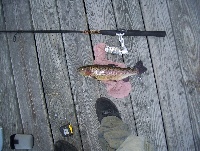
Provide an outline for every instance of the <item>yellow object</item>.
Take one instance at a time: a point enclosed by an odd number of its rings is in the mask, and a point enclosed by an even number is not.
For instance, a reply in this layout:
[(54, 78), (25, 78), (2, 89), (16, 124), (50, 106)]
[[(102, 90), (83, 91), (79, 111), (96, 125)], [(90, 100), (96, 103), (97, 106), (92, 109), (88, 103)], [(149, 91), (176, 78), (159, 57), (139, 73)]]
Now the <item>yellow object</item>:
[(73, 128), (71, 124), (69, 124), (69, 129), (71, 134), (73, 134)]

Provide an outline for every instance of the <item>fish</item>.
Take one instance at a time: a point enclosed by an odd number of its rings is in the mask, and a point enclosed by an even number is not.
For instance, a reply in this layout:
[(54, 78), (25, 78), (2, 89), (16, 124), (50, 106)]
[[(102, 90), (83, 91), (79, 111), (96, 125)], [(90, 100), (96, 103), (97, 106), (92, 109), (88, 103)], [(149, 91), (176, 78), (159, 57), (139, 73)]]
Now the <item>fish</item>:
[(134, 67), (133, 68), (127, 67), (129, 68), (124, 68), (118, 67), (118, 66), (114, 64), (102, 65), (96, 65), (98, 64), (92, 65), (83, 66), (79, 68), (78, 67), (78, 72), (82, 75), (86, 77), (90, 77), (96, 79), (100, 81), (118, 81), (122, 80), (126, 82), (127, 82), (129, 76), (136, 75), (140, 75), (148, 70), (147, 69), (144, 65), (143, 67), (143, 61), (138, 61)]

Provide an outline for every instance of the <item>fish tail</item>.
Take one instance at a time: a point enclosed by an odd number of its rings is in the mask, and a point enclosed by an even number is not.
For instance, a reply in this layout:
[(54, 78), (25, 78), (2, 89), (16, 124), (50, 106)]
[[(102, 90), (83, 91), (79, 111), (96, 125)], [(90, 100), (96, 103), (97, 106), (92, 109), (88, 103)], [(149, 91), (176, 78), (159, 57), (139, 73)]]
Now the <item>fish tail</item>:
[(134, 67), (135, 68), (137, 68), (139, 72), (139, 74), (141, 74), (147, 71), (147, 69), (144, 65), (143, 67), (143, 63), (140, 59), (140, 61), (138, 61)]

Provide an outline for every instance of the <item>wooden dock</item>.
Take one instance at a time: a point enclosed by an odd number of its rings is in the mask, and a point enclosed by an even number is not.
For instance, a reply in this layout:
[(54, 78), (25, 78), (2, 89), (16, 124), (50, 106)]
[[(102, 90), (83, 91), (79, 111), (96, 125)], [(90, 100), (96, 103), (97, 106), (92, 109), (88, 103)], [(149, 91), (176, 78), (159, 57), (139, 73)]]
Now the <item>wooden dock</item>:
[[(146, 137), (155, 147), (157, 151), (200, 151), (200, 8), (200, 0), (89, 0), (0, 0), (0, 30), (69, 30), (91, 30), (96, 29), (100, 30), (119, 29), (129, 29), (153, 31), (165, 30), (167, 34), (165, 38), (151, 37), (125, 37), (125, 43), (130, 54), (124, 56), (108, 55), (108, 59), (119, 62), (123, 62), (129, 67), (133, 67), (138, 60), (142, 60), (148, 70), (142, 77), (142, 84), (137, 77), (131, 77), (132, 90), (129, 96), (123, 99), (116, 99), (108, 96), (104, 85), (96, 80), (83, 77), (77, 73), (77, 68), (84, 65), (94, 64), (93, 46), (102, 42), (112, 46), (119, 46), (118, 36), (111, 36), (76, 34), (22, 34), (0, 33), (0, 125), (4, 130), (4, 151), (9, 151), (9, 136), (15, 133), (33, 134), (34, 138), (34, 146), (33, 151), (51, 151), (55, 142), (59, 140), (67, 140), (80, 150), (89, 151), (102, 151), (97, 137), (100, 124), (97, 119), (95, 105), (96, 99), (102, 96), (111, 99), (117, 106), (124, 122), (128, 124), (133, 134)], [(74, 127), (74, 135), (66, 138), (61, 135), (59, 127), (70, 121)], [(17, 39), (13, 41), (14, 34)]]

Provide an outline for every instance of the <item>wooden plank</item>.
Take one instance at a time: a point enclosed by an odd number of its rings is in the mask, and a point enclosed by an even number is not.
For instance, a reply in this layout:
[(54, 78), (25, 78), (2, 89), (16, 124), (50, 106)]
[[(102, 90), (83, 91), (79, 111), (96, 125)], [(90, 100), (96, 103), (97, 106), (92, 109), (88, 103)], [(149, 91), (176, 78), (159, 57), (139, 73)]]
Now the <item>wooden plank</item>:
[(167, 1), (168, 5), (174, 33), (178, 54), (183, 75), (183, 84), (185, 88), (187, 99), (187, 101), (191, 123), (193, 134), (196, 150), (200, 150), (200, 94), (200, 50), (200, 43), (199, 45), (200, 38), (200, 34), (199, 30), (200, 24), (200, 18), (199, 1), (193, 0), (187, 0), (179, 1)]
[[(91, 30), (96, 29), (100, 29), (98, 30), (105, 29), (107, 30), (112, 29), (116, 29), (116, 24), (113, 11), (112, 4), (110, 0), (97, 0), (95, 1), (85, 0), (85, 4), (89, 26)], [(106, 89), (105, 90), (105, 85), (100, 82), (99, 84), (100, 92), (101, 96), (111, 99), (114, 102), (118, 109), (124, 122), (128, 124), (131, 129), (133, 134), (136, 134), (135, 123), (133, 114), (133, 110), (130, 98), (130, 96), (127, 97), (122, 99), (116, 99), (108, 95)], [(96, 35), (92, 35), (91, 38), (93, 46), (97, 44), (98, 43), (102, 43), (102, 42), (107, 44), (110, 46), (119, 46), (119, 44), (118, 37), (114, 36), (115, 37), (110, 36)], [(108, 55), (109, 60), (115, 61), (118, 62), (123, 62), (123, 58), (121, 56), (117, 55)]]
[[(104, 1), (96, 0), (97, 1), (84, 0), (85, 7), (86, 9), (88, 25), (90, 30), (112, 30), (116, 29), (116, 24), (113, 10), (111, 1), (109, 0), (102, 0)], [(99, 43), (105, 43), (109, 45), (110, 46), (120, 46), (119, 44), (118, 37), (113, 36), (99, 35), (91, 35), (92, 44), (93, 46)], [(121, 56), (117, 55), (108, 55), (108, 58), (114, 61), (121, 62), (123, 62), (123, 60)]]
[(148, 40), (154, 68), (156, 80), (162, 112), (164, 123), (166, 135), (168, 150), (182, 150), (180, 151), (189, 150), (194, 150), (194, 143), (193, 138), (189, 116), (186, 97), (183, 83), (182, 82), (183, 77), (181, 72), (180, 65), (173, 33), (166, 1), (162, 0), (159, 1), (155, 0), (150, 1), (148, 0), (140, 0), (140, 2), (146, 30), (165, 30), (168, 36), (164, 38), (148, 37)]
[[(60, 133), (59, 128), (61, 126), (67, 124), (67, 121), (73, 125), (74, 129), (74, 135), (68, 138), (66, 140), (74, 145), (78, 150), (82, 150), (82, 147), (79, 130), (71, 91), (70, 84), (66, 62), (63, 44), (61, 34), (36, 34), (35, 36), (38, 53), (39, 60), (45, 96), (47, 104), (51, 127), (54, 141), (55, 142), (59, 140), (65, 139)], [(33, 22), (34, 29), (60, 29), (60, 26), (58, 17), (57, 8), (56, 4), (54, 0), (46, 0), (36, 1), (30, 0), (32, 18)]]
[[(116, 25), (112, 7), (111, 1), (107, 0), (101, 1), (97, 1), (99, 0), (94, 1), (84, 0), (86, 9), (87, 17), (89, 28), (91, 30), (112, 30), (116, 29)], [(92, 42), (93, 46), (97, 44), (97, 43), (104, 42), (110, 44), (114, 44), (118, 46), (117, 44), (118, 41), (116, 37), (101, 35), (92, 35)]]
[[(124, 56), (124, 60), (127, 66), (133, 67), (138, 60), (142, 60), (144, 64), (147, 68), (147, 72), (142, 75), (142, 79), (143, 85), (138, 78), (132, 78), (131, 81), (134, 88), (131, 92), (131, 98), (133, 106), (135, 120), (136, 122), (136, 127), (138, 135), (146, 136), (151, 143), (155, 146), (155, 150), (159, 150), (162, 151), (167, 150), (165, 135), (162, 118), (160, 106), (159, 102), (153, 70), (146, 37), (125, 37), (125, 44), (128, 48), (129, 54)], [(123, 0), (119, 1), (113, 1), (114, 10), (116, 18), (117, 27), (123, 29), (144, 30), (143, 20), (139, 4), (137, 0)]]
[[(35, 47), (34, 37), (33, 34), (16, 34), (16, 42), (13, 42), (13, 34), (8, 34), (8, 40), (9, 48), (14, 76), (16, 88), (20, 111), (24, 132), (24, 133), (29, 134), (33, 134), (34, 138), (34, 146), (33, 150), (53, 150), (53, 144), (47, 115), (45, 102), (43, 94), (41, 79), (39, 70), (38, 65), (37, 55)], [(7, 31), (9, 29), (13, 30), (16, 29), (31, 29), (31, 25), (29, 5), (27, 0), (16, 1), (8, 0), (3, 0), (3, 6), (5, 17)]]
[[(0, 36), (0, 65), (1, 63), (0, 70), (0, 98), (0, 126), (3, 127), (3, 138), (4, 136), (3, 143), (3, 150), (6, 151), (10, 150), (10, 136), (13, 134), (19, 133), (23, 133), (21, 117), (20, 118), (19, 107), (17, 100), (16, 89), (15, 87), (11, 64), (10, 55), (8, 48), (7, 39), (6, 34), (1, 33)], [(5, 30), (5, 24), (4, 20), (2, 4), (0, 0), (0, 30)]]
[[(83, 65), (93, 64), (93, 57), (90, 40), (88, 35), (78, 34), (63, 34), (63, 38), (66, 56), (66, 59), (69, 73), (73, 96), (74, 101), (76, 106), (77, 114), (82, 141), (84, 150), (88, 151), (93, 150), (101, 150), (101, 148), (98, 139), (98, 131), (99, 123), (97, 120), (95, 105), (97, 98), (99, 98), (99, 91), (97, 81), (93, 79), (89, 79), (82, 76), (77, 72), (77, 68)], [(58, 11), (61, 25), (61, 29), (78, 30), (87, 30), (87, 25), (85, 12), (83, 2), (78, 0), (71, 1), (61, 0), (57, 0)]]

